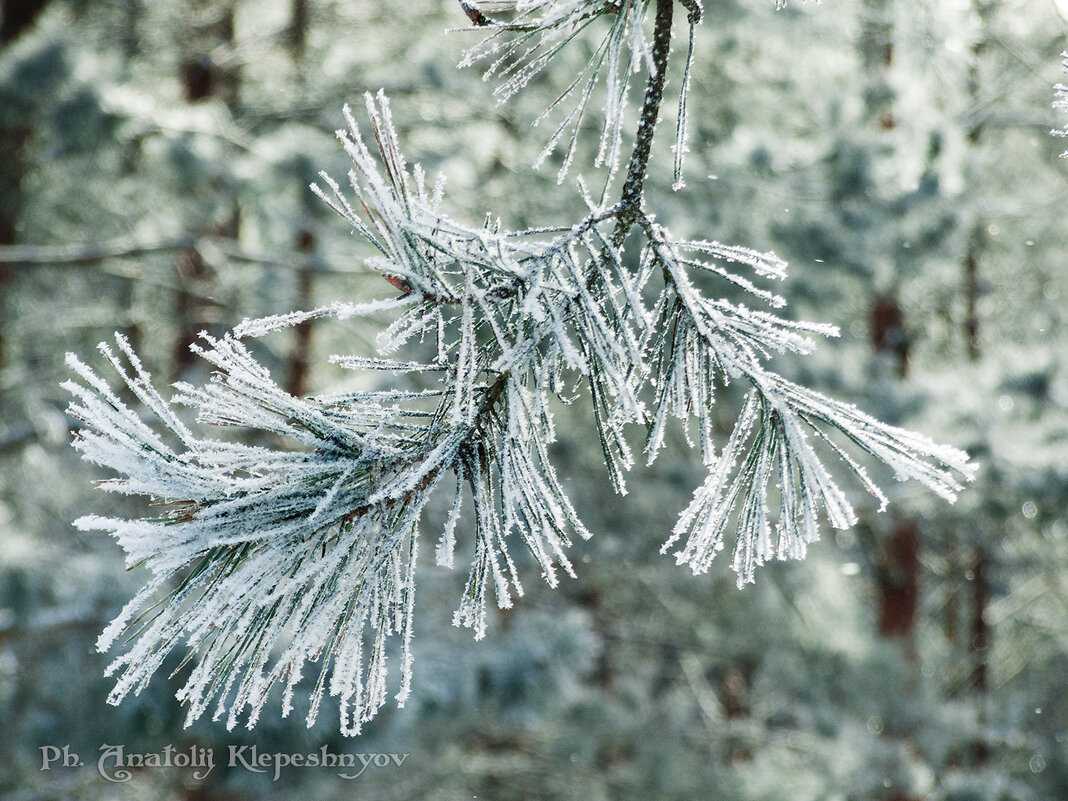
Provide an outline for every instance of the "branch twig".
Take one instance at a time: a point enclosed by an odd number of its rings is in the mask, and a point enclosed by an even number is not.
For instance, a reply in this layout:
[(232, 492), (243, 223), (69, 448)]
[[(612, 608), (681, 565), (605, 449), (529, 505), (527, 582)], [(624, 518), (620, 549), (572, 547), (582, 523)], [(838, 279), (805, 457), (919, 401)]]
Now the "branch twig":
[(189, 232), (172, 238), (143, 242), (128, 238), (118, 239), (103, 243), (80, 245), (20, 245), (0, 247), (0, 264), (53, 265), (84, 265), (121, 257), (136, 257), (154, 253), (172, 251), (195, 246), (199, 237)]
[(657, 123), (665, 85), (671, 40), (671, 34), (674, 0), (657, 0), (652, 54), (654, 71), (650, 75), (645, 94), (634, 148), (621, 198), (621, 209), (612, 238), (613, 244), (617, 247), (622, 245), (631, 227), (641, 214), (644, 186), (653, 137)]
[(492, 21), (479, 11), (464, 0), (459, 0), (460, 5), (464, 12), (475, 26), (487, 26), (492, 24)]
[(299, 256), (290, 252), (275, 256), (250, 251), (237, 246), (230, 239), (192, 232), (188, 232), (166, 239), (141, 241), (131, 238), (120, 238), (104, 242), (80, 245), (26, 245), (0, 246), (0, 265), (10, 264), (25, 267), (70, 266), (78, 267), (96, 264), (117, 258), (136, 258), (153, 254), (172, 252), (188, 248), (205, 249), (205, 256), (209, 258), (214, 250), (231, 261), (301, 270), (312, 269), (319, 273), (330, 274), (365, 273), (363, 269), (349, 270), (323, 263), (322, 257)]

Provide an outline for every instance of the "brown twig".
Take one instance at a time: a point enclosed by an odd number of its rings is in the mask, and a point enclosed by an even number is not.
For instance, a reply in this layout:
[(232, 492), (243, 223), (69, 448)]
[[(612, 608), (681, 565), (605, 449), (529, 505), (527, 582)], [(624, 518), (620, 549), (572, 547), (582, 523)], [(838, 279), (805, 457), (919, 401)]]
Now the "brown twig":
[(699, 23), (703, 14), (703, 5), (702, 0), (679, 0), (682, 5), (687, 9), (689, 18), (693, 24)]
[(650, 75), (646, 90), (633, 152), (621, 196), (621, 209), (611, 241), (615, 247), (620, 247), (631, 227), (640, 216), (649, 157), (664, 91), (670, 47), (674, 0), (657, 0), (652, 56), (654, 70)]
[(487, 26), (492, 24), (492, 21), (479, 11), (464, 0), (459, 0), (460, 5), (464, 12), (475, 26)]

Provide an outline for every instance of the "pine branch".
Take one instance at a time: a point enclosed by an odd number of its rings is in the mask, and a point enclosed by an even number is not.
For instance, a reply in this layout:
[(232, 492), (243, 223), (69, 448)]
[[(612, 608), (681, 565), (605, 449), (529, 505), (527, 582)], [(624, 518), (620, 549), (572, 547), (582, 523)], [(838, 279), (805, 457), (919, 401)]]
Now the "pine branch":
[[(181, 692), (191, 723), (210, 708), (232, 728), (243, 713), (254, 726), (275, 682), (283, 687), (283, 714), (289, 714), (306, 666), (318, 667), (306, 720), (314, 722), (326, 690), (338, 698), (340, 729), (353, 735), (386, 701), (389, 640), (400, 637), (400, 705), (409, 694), (418, 525), (433, 494), (451, 472), (456, 486), (435, 555), (440, 565), (454, 564), (458, 532), (470, 534), (473, 551), (468, 581), (452, 621), (485, 636), (489, 598), (506, 609), (523, 590), (509, 542), (518, 536), (553, 587), (559, 570), (575, 575), (566, 553), (573, 535), (588, 537), (548, 459), (554, 399), (570, 403), (576, 376), (585, 384), (610, 481), (621, 495), (634, 458), (625, 427), (643, 423), (649, 463), (661, 452), (669, 416), (696, 427), (708, 474), (663, 547), (703, 573), (735, 529), (733, 564), (742, 585), (769, 559), (801, 558), (818, 535), (821, 516), (840, 529), (856, 522), (854, 508), (823, 460), (833, 454), (877, 501), (886, 497), (850, 451), (860, 450), (950, 500), (975, 470), (963, 453), (875, 420), (852, 407), (789, 381), (767, 367), (773, 353), (805, 355), (836, 329), (703, 295), (692, 278), (696, 272), (720, 279), (774, 310), (786, 302), (760, 282), (785, 278), (785, 264), (774, 254), (707, 240), (674, 240), (644, 209), (645, 179), (668, 70), (674, 0), (657, 0), (651, 52), (641, 36), (645, 0), (494, 3), (470, 0), (464, 10), (514, 13), (474, 53), (497, 58), (488, 71), (508, 74), (503, 94), (516, 92), (593, 19), (611, 14), (610, 30), (584, 76), (581, 101), (558, 133), (579, 118), (602, 67), (609, 83), (600, 156), (614, 170), (629, 68), (620, 74), (624, 32), (634, 66), (648, 58), (650, 73), (620, 203), (598, 207), (571, 227), (509, 232), (498, 223), (470, 226), (444, 214), (444, 181), (428, 186), (422, 169), (405, 162), (386, 95), (367, 96), (368, 141), (347, 106), (339, 140), (353, 162), (347, 190), (325, 173), (314, 192), (378, 252), (367, 264), (402, 294), (362, 304), (342, 303), (244, 322), (220, 340), (207, 337), (194, 349), (217, 370), (206, 387), (179, 384), (173, 401), (165, 401), (125, 340), (102, 354), (159, 425), (150, 427), (91, 369), (70, 355), (72, 414), (87, 422), (74, 443), (85, 459), (117, 473), (102, 489), (154, 498), (154, 517), (137, 520), (82, 518), (80, 528), (112, 532), (133, 564), (146, 564), (154, 577), (100, 637), (101, 649), (129, 632), (129, 646), (110, 666), (119, 676), (111, 701), (141, 689), (172, 651), (184, 642), (192, 669)], [(341, 368), (392, 373), (394, 388), (299, 399), (281, 389), (240, 340), (318, 319), (380, 314), (393, 316), (378, 338), (379, 355), (332, 356)], [(733, 433), (719, 449), (712, 416), (717, 388), (733, 380), (749, 385)], [(197, 436), (179, 417), (174, 405), (194, 408), (202, 425), (241, 427), (289, 446), (252, 445)], [(686, 84), (684, 76), (676, 141), (676, 186), (680, 185)], [(417, 360), (392, 357), (417, 339), (437, 352)], [(635, 267), (624, 260), (628, 234), (636, 224), (641, 234)], [(687, 76), (702, 5), (691, 0)], [(433, 388), (416, 391), (403, 388), (417, 374)], [(493, 43), (503, 34), (518, 34), (519, 42)]]

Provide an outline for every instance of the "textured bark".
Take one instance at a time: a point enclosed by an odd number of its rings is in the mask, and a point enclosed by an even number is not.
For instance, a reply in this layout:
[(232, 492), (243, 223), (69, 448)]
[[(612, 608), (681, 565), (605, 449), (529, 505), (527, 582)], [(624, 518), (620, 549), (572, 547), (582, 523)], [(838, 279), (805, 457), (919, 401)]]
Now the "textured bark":
[(463, 11), (474, 25), (481, 26), (491, 25), (493, 21), (490, 20), (478, 10), (470, 5), (464, 0), (458, 0)]

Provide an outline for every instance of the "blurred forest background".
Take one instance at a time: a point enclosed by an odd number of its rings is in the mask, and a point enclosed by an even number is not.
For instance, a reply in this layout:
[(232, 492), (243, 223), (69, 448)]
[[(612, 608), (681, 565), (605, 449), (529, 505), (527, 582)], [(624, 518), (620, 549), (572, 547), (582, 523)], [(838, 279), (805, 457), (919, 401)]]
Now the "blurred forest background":
[[(1054, 801), (1068, 797), (1068, 254), (1068, 168), (1051, 103), (1068, 11), (1051, 0), (861, 0), (774, 8), (773, 0), (706, 0), (693, 77), (688, 187), (672, 194), (669, 120), (656, 141), (647, 201), (673, 233), (774, 250), (789, 261), (792, 316), (839, 324), (844, 335), (792, 370), (812, 385), (970, 452), (983, 466), (978, 480), (952, 508), (906, 485), (893, 486), (891, 511), (824, 538), (803, 563), (773, 564), (740, 592), (726, 560), (700, 578), (657, 552), (704, 472), (687, 448), (632, 477), (627, 498), (614, 497), (578, 409), (561, 408), (556, 464), (595, 539), (576, 548), (580, 577), (554, 593), (532, 581), (518, 608), (498, 615), (484, 642), (448, 625), (466, 573), (425, 566), (418, 599), (414, 696), (403, 710), (387, 707), (359, 740), (343, 740), (327, 713), (313, 730), (269, 712), (253, 733), (201, 722), (188, 730), (165, 671), (138, 697), (112, 708), (95, 637), (144, 580), (110, 539), (74, 532), (73, 518), (128, 502), (92, 490), (98, 474), (70, 449), (62, 357), (68, 350), (95, 364), (93, 346), (116, 330), (126, 333), (159, 380), (204, 376), (187, 346), (202, 329), (222, 331), (248, 317), (394, 293), (361, 263), (369, 250), (306, 189), (318, 169), (344, 175), (345, 157), (333, 138), (344, 103), (385, 87), (409, 158), (446, 175), (448, 213), (477, 222), (490, 210), (510, 227), (568, 224), (586, 211), (574, 184), (528, 169), (552, 129), (529, 124), (570, 81), (587, 54), (577, 45), (511, 104), (499, 108), (477, 72), (453, 68), (477, 34), (444, 32), (467, 23), (457, 0), (3, 0), (0, 4), (0, 784), (0, 799), (365, 799), (737, 799), (743, 801)], [(410, 753), (402, 767), (370, 770), (350, 783), (329, 770), (289, 769), (279, 779), (219, 766), (202, 782), (185, 770), (141, 770), (126, 784), (108, 784), (93, 769), (103, 743), (149, 751), (247, 744), (272, 752)], [(294, 394), (334, 388), (344, 378), (326, 355), (371, 350), (376, 328), (366, 321), (308, 323), (260, 342), (262, 356)], [(71, 744), (87, 767), (41, 772), (40, 746)], [(575, 169), (600, 182), (589, 166), (599, 131), (593, 117)], [(738, 408), (723, 394), (725, 427)]]

